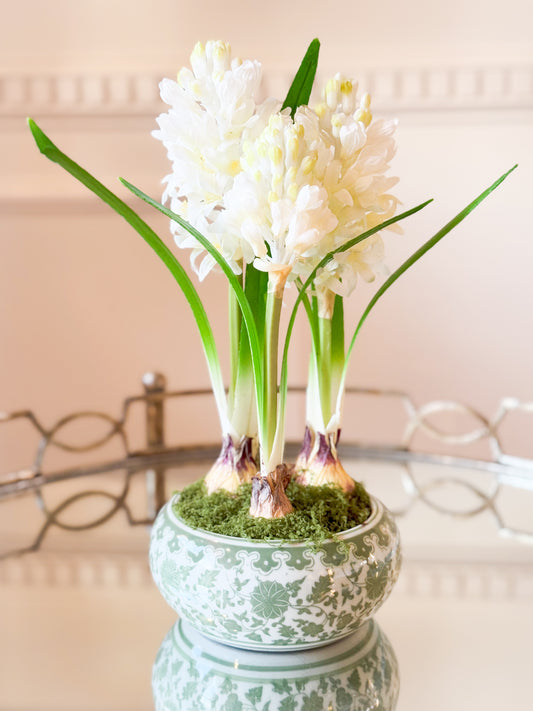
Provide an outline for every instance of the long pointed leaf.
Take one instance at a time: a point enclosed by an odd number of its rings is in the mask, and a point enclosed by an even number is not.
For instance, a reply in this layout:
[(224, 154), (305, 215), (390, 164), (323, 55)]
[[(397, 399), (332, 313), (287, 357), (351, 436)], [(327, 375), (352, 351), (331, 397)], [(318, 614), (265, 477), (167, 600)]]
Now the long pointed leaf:
[(285, 100), (281, 109), (291, 107), (291, 116), (294, 117), (296, 110), (299, 106), (308, 104), (315, 78), (320, 47), (320, 43), (318, 39), (314, 39), (310, 44), (299, 68), (294, 78)]
[(228, 404), (230, 411), (233, 411), (233, 398), (235, 391), (239, 358), (239, 351), (242, 332), (241, 326), (242, 320), (242, 314), (233, 290), (228, 287), (228, 330), (230, 358), (230, 382), (228, 390)]
[(305, 290), (303, 290), (303, 284), (300, 279), (296, 279), (296, 284), (299, 292), (302, 292), (301, 301), (302, 302), (307, 315), (311, 333), (313, 349), (318, 355), (320, 348), (318, 313), (313, 307)]
[(222, 429), (228, 432), (227, 405), (220, 363), (211, 327), (202, 302), (191, 280), (174, 255), (153, 230), (125, 203), (89, 173), (63, 153), (45, 134), (32, 119), (28, 119), (29, 126), (39, 150), (49, 159), (59, 165), (84, 185), (126, 220), (144, 239), (164, 263), (180, 287), (190, 306), (197, 325), (207, 361), (214, 394), (221, 419)]
[(342, 296), (336, 295), (335, 300), (332, 319), (332, 344), (331, 348), (332, 360), (332, 392), (335, 399), (341, 379), (345, 357), (345, 351), (344, 310), (344, 305)]
[(213, 258), (221, 268), (234, 292), (242, 312), (243, 320), (249, 337), (255, 384), (260, 430), (264, 419), (263, 372), (263, 365), (261, 348), (254, 317), (250, 304), (243, 289), (236, 276), (227, 262), (218, 250), (197, 230), (180, 216), (149, 196), (126, 180), (121, 178), (121, 182), (132, 192), (137, 196), (179, 224), (200, 243)]
[(413, 265), (462, 221), (518, 167), (515, 165), (478, 196), (414, 253), (388, 278), (375, 294), (369, 303), (359, 321), (351, 340), (346, 356), (337, 403), (337, 413), (339, 417), (342, 407), (342, 400), (349, 359), (359, 332), (366, 319), (378, 301), (384, 294), (398, 279), (408, 269)]
[[(230, 417), (232, 422), (239, 434), (256, 435), (257, 431), (252, 426), (253, 420), (252, 416), (255, 405), (255, 399), (252, 394), (253, 390), (253, 371), (248, 334), (246, 329), (241, 328), (237, 355), (236, 382), (234, 383), (232, 408)], [(263, 350), (263, 344), (266, 298), (268, 274), (256, 269), (251, 265), (246, 265), (244, 279), (244, 290), (250, 304), (254, 304), (254, 315), (258, 332), (261, 350)], [(242, 315), (238, 302), (233, 291), (231, 293), (242, 320)], [(257, 428), (257, 421), (254, 427)]]
[(350, 240), (334, 250), (325, 255), (314, 268), (299, 291), (289, 320), (293, 322), (296, 315), (296, 311), (303, 296), (312, 283), (318, 271), (329, 263), (337, 253), (341, 253), (348, 250), (357, 244), (363, 241), (374, 234), (414, 214), (422, 209), (432, 202), (432, 198), (379, 224)]
[(266, 302), (268, 286), (268, 272), (256, 269), (252, 264), (247, 264), (245, 270), (245, 292), (248, 298), (250, 304), (255, 304), (253, 309), (261, 350), (263, 347), (265, 320)]
[[(419, 211), (429, 204), (433, 200), (428, 200), (421, 204), (385, 221), (354, 238), (335, 250), (327, 254), (317, 265), (313, 270), (303, 285), (299, 287), (299, 291), (291, 312), (287, 327), (281, 364), (279, 392), (280, 412), (284, 412), (287, 394), (288, 376), (288, 351), (297, 312), (300, 303), (306, 295), (306, 292), (312, 283), (319, 269), (325, 266), (337, 253), (345, 251), (366, 239), (377, 232)], [(318, 345), (318, 336), (313, 330), (313, 336), (315, 347)], [(309, 317), (312, 310), (306, 308)], [(316, 316), (313, 314), (313, 322), (316, 322)]]
[(237, 433), (241, 436), (245, 435), (252, 436), (258, 434), (251, 429), (251, 422), (254, 421), (252, 416), (255, 405), (253, 370), (251, 358), (249, 340), (246, 329), (241, 329), (238, 347), (236, 375), (230, 414), (230, 419)]
[(340, 295), (336, 294), (335, 299), (332, 320), (332, 344), (331, 349), (333, 362), (344, 361), (344, 308), (343, 299)]

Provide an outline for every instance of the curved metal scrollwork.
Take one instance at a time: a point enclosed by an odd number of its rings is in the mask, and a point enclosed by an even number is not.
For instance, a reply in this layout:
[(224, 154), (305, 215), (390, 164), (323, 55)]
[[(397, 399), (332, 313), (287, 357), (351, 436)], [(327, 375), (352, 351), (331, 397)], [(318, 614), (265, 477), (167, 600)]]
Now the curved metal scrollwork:
[[(122, 511), (131, 526), (150, 524), (166, 498), (165, 483), (169, 467), (184, 467), (198, 461), (210, 462), (219, 453), (216, 445), (208, 446), (169, 448), (164, 443), (164, 406), (172, 399), (183, 400), (211, 394), (206, 390), (167, 391), (164, 375), (149, 372), (143, 379), (145, 393), (125, 399), (119, 418), (97, 411), (81, 411), (65, 416), (47, 429), (30, 409), (0, 416), (0, 427), (18, 420), (26, 420), (39, 435), (39, 442), (32, 462), (17, 471), (0, 473), (0, 505), (11, 497), (33, 495), (42, 515), (40, 528), (30, 544), (0, 553), (0, 558), (37, 550), (52, 527), (68, 531), (81, 531), (101, 526)], [(407, 394), (397, 391), (369, 389), (349, 389), (348, 398), (369, 397), (380, 403), (395, 401), (400, 403), (404, 419), (399, 441), (368, 447), (363, 444), (343, 443), (344, 456), (357, 459), (378, 459), (396, 463), (407, 502), (396, 514), (405, 516), (417, 501), (442, 515), (470, 517), (490, 511), (501, 534), (533, 543), (533, 529), (526, 531), (505, 522), (498, 506), (502, 485), (518, 486), (533, 492), (533, 460), (506, 453), (502, 445), (501, 429), (513, 412), (533, 416), (533, 403), (525, 403), (513, 398), (503, 398), (492, 419), (464, 404), (447, 401), (436, 401), (417, 407)], [(115, 438), (124, 456), (92, 464), (83, 464), (68, 469), (49, 471), (44, 470), (44, 456), (51, 447), (76, 455), (99, 450)], [(45, 492), (55, 483), (101, 475), (115, 472), (114, 484), (117, 491), (91, 485), (80, 484), (80, 491), (66, 495), (57, 503), (47, 503)], [(146, 447), (132, 450), (128, 431), (128, 422), (133, 405), (140, 403), (145, 409)], [(87, 420), (104, 422), (107, 430), (82, 444), (70, 443), (64, 433), (70, 424), (82, 425)], [(69, 523), (65, 518), (81, 501), (94, 503), (99, 500), (109, 504), (105, 510), (92, 513), (88, 521)], [(142, 476), (145, 495), (145, 516), (134, 516), (130, 500), (133, 478)], [(448, 432), (434, 423), (442, 415), (472, 419), (473, 426), (468, 432)], [(464, 497), (473, 496), (474, 504), (461, 508), (439, 500), (439, 490), (456, 486)], [(486, 441), (491, 458), (486, 460), (461, 458), (457, 452), (463, 446)], [(454, 449), (452, 454), (434, 454), (416, 450), (414, 443), (420, 436)], [(483, 472), (484, 487), (459, 476), (456, 472), (458, 465)], [(434, 477), (420, 482), (415, 471), (417, 462), (436, 466)], [(296, 454), (296, 444), (289, 444), (286, 451), (289, 457)]]

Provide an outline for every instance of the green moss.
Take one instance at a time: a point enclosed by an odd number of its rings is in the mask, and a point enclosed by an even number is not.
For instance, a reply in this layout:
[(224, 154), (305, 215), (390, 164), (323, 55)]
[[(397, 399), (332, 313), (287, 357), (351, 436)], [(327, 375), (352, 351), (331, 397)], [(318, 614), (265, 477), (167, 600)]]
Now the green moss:
[(225, 535), (250, 539), (270, 539), (297, 540), (308, 539), (318, 542), (365, 522), (371, 513), (370, 498), (363, 486), (358, 483), (352, 493), (346, 494), (336, 486), (303, 486), (291, 481), (287, 489), (287, 494), (294, 508), (293, 512), (280, 519), (252, 518), (249, 513), (251, 485), (242, 485), (236, 495), (221, 491), (208, 495), (202, 480), (184, 488), (173, 509), (189, 526)]

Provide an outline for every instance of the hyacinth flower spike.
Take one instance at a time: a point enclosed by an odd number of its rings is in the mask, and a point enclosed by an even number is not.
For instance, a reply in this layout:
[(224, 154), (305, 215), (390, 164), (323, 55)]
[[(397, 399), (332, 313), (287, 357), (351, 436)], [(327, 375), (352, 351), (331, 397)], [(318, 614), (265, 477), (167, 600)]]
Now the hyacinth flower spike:
[[(383, 270), (383, 245), (380, 233), (426, 206), (429, 201), (396, 215), (397, 200), (389, 193), (397, 179), (386, 176), (394, 150), (394, 121), (373, 121), (368, 94), (357, 99), (357, 85), (339, 74), (329, 81), (318, 105), (309, 105), (318, 60), (319, 42), (312, 41), (283, 104), (275, 99), (255, 100), (262, 72), (258, 62), (232, 58), (230, 46), (220, 41), (197, 45), (191, 56), (191, 68), (182, 69), (176, 82), (164, 80), (160, 93), (171, 109), (158, 118), (159, 129), (153, 134), (164, 143), (173, 168), (165, 180), (164, 206), (123, 179), (123, 185), (171, 219), (171, 230), (178, 246), (191, 249), (191, 263), (201, 280), (215, 270), (223, 272), (229, 291), (230, 374), (227, 394), (212, 328), (196, 287), (170, 249), (131, 208), (58, 149), (31, 119), (29, 124), (40, 151), (69, 172), (120, 214), (147, 242), (172, 273), (192, 309), (205, 353), (221, 426), (222, 451), (205, 480), (208, 492), (234, 491), (244, 482), (252, 482), (251, 516), (269, 518), (283, 517), (293, 509), (285, 490), (295, 468), (284, 461), (285, 414), (288, 378), (288, 352), (297, 311), (303, 305), (309, 321), (312, 343), (307, 394), (307, 424), (302, 451), (296, 465), (298, 479), (305, 484), (334, 484), (349, 492), (354, 483), (340, 464), (337, 451), (348, 362), (359, 330), (382, 294), (411, 266), (458, 224), (506, 177), (506, 173), (427, 242), (384, 282), (367, 306), (345, 351), (343, 302), (360, 280), (370, 281)], [(291, 284), (296, 285), (296, 295), (284, 335), (281, 331), (281, 308)]]

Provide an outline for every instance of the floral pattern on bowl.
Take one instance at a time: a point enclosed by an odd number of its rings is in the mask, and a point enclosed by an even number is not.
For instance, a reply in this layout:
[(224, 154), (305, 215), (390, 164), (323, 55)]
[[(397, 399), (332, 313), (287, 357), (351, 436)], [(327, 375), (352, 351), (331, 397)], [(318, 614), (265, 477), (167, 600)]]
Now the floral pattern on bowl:
[(222, 643), (253, 650), (298, 650), (324, 645), (348, 635), (358, 629), (381, 605), (388, 596), (398, 576), (401, 560), (399, 536), (393, 517), (378, 499), (372, 498), (372, 512), (367, 522), (328, 540), (314, 549), (310, 542), (254, 541), (220, 535), (189, 527), (173, 511), (173, 498), (160, 512), (153, 527), (150, 550), (150, 565), (155, 582), (165, 599), (181, 617), (205, 635)]
[(207, 711), (213, 709), (222, 709), (226, 711), (242, 711), (254, 709), (258, 711), (363, 711), (391, 711), (395, 708), (399, 689), (399, 677), (397, 660), (390, 644), (374, 620), (369, 620), (355, 632), (340, 641), (319, 649), (279, 654), (238, 650), (206, 639), (186, 623), (177, 622), (162, 643), (153, 667), (152, 684), (156, 711)]

